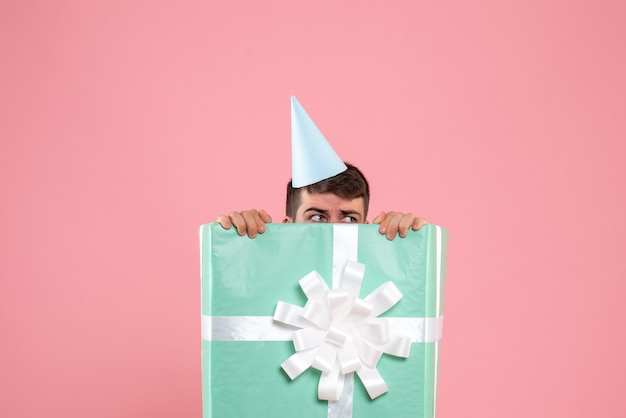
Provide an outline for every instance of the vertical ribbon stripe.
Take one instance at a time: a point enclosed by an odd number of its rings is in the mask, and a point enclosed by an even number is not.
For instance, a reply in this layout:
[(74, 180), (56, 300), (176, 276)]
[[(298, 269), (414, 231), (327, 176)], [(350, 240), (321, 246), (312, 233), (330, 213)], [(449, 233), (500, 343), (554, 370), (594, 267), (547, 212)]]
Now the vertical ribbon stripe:
[[(362, 271), (358, 272), (353, 270), (349, 271), (341, 284), (342, 272), (346, 267), (347, 260), (358, 260), (358, 226), (354, 225), (333, 224), (333, 277), (332, 280), (333, 288), (340, 288), (344, 284), (346, 289), (351, 296), (358, 297), (358, 293), (354, 295), (356, 289), (360, 289), (360, 281), (357, 285), (358, 277), (362, 277)], [(350, 373), (345, 376), (343, 387), (343, 392), (339, 394), (338, 401), (328, 401), (328, 418), (333, 418), (352, 417), (354, 386), (354, 373)]]
[[(436, 269), (436, 316), (443, 319), (441, 309), (441, 292), (442, 266), (443, 244), (443, 240), (441, 227), (435, 225)], [(433, 416), (434, 418), (436, 416), (437, 394), (439, 355), (439, 341), (441, 337), (442, 323), (437, 329), (437, 338), (435, 341), (435, 358), (434, 383)]]

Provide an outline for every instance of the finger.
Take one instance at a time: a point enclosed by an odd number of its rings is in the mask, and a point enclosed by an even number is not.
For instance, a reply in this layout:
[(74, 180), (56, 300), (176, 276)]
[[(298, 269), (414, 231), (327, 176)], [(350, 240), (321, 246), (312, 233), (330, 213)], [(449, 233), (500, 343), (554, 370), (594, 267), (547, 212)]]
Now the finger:
[[(372, 222), (374, 224), (381, 224), (385, 219), (387, 214), (383, 211), (384, 212), (380, 212), (380, 213), (377, 217), (376, 216)], [(383, 233), (382, 230), (381, 233)]]
[(374, 221), (374, 223), (378, 223), (380, 224), (379, 229), (379, 233), (384, 234), (385, 236), (388, 231), (389, 225), (393, 218), (395, 214), (395, 212), (381, 212), (381, 213)]
[(258, 227), (258, 232), (263, 234), (266, 230), (266, 223), (270, 223), (272, 220), (271, 216), (264, 210), (262, 209), (257, 212), (256, 220)]
[(239, 212), (231, 212), (229, 216), (232, 223), (236, 228), (237, 229), (237, 233), (241, 236), (245, 235), (247, 231), (246, 223), (241, 213)]
[(417, 217), (413, 222), (413, 224), (412, 229), (416, 231), (420, 229), (423, 226), (428, 224), (428, 222), (425, 218), (419, 217)]
[(265, 210), (261, 209), (259, 212), (260, 217), (262, 221), (266, 223), (270, 223), (272, 222), (272, 218), (271, 217)]
[(403, 216), (402, 217), (399, 223), (398, 234), (401, 238), (405, 238), (407, 235), (409, 229), (413, 226), (415, 218), (416, 218), (414, 214), (410, 213), (408, 213)]
[(252, 210), (249, 211), (243, 211), (241, 214), (246, 225), (247, 234), (251, 238), (255, 238), (258, 233), (258, 223), (257, 225), (258, 212)]
[(226, 229), (230, 229), (232, 225), (232, 223), (230, 217), (226, 215), (221, 215), (217, 218), (216, 222), (220, 223), (223, 228)]
[[(248, 234), (251, 238), (255, 237), (250, 235), (250, 228), (253, 224), (253, 228), (256, 228), (257, 233), (264, 233), (266, 229), (265, 226), (265, 220), (270, 216), (262, 210), (258, 211), (254, 209), (246, 212), (250, 215), (251, 221), (247, 222), (248, 224)], [(271, 217), (269, 219), (271, 222)]]
[(393, 240), (397, 234), (400, 222), (403, 216), (403, 214), (402, 213), (394, 212), (390, 220), (389, 218), (388, 223), (386, 229), (386, 238), (389, 240)]

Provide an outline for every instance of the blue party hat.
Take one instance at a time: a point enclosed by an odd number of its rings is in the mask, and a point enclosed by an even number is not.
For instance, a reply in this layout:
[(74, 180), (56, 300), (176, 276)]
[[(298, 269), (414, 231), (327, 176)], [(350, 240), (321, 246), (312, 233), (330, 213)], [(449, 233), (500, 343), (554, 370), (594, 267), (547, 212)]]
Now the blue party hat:
[(295, 96), (291, 96), (291, 129), (292, 151), (292, 184), (294, 188), (303, 187), (334, 176), (346, 170), (346, 166), (328, 142), (304, 109)]

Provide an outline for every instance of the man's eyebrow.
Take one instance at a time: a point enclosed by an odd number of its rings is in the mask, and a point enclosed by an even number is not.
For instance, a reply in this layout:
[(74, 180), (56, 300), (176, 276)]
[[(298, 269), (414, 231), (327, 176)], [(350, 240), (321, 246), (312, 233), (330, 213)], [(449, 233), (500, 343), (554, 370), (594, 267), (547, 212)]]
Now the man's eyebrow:
[[(342, 216), (352, 216), (356, 215), (360, 218), (362, 218), (362, 216), (360, 212), (356, 210), (343, 210), (339, 212), (341, 212)], [(303, 213), (305, 214), (309, 212), (314, 212), (326, 215), (328, 214), (328, 210), (326, 210), (314, 207), (311, 207), (306, 209)]]
[(310, 207), (303, 212), (305, 213), (311, 211), (313, 211), (325, 214), (326, 213), (329, 211), (318, 208), (314, 207)]

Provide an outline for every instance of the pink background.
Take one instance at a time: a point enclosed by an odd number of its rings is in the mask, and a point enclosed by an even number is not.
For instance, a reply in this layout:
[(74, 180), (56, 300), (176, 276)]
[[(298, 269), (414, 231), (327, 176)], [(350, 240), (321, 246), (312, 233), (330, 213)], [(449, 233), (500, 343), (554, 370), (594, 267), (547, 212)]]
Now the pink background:
[(341, 156), (361, 167), (372, 181), (372, 219), (379, 210), (410, 210), (450, 229), (446, 312), (438, 404), (439, 417), (626, 417), (625, 307), (626, 158), (626, 4), (622, 1), (429, 1), (379, 2), (347, 1), (296, 2), (40, 1), (2, 1), (0, 13), (0, 411), (2, 417), (197, 417), (201, 416), (199, 265), (197, 227), (230, 210), (264, 206), (278, 221), (283, 215), (284, 186), (290, 174), (289, 133), (289, 96), (295, 93)]

